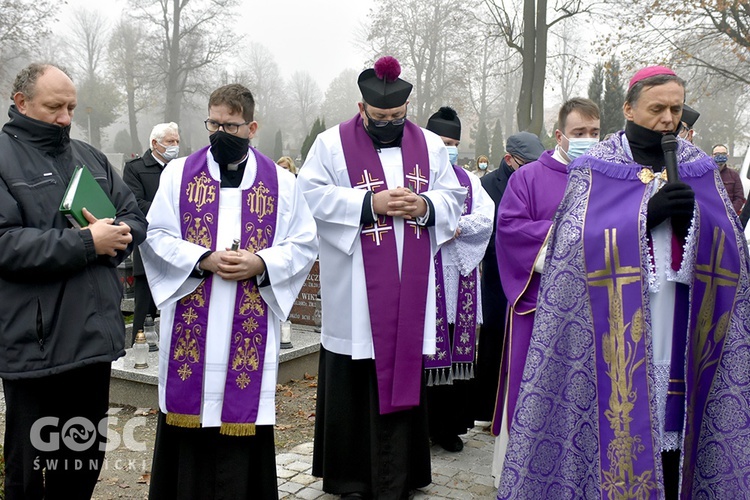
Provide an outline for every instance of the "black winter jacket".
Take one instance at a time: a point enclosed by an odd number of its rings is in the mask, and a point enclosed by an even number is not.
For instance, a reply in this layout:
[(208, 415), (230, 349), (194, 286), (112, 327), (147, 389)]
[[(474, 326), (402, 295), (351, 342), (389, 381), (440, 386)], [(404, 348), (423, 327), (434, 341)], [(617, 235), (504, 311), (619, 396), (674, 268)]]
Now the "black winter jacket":
[[(69, 139), (69, 130), (21, 115), (12, 104), (9, 111), (11, 120), (4, 125), (0, 137), (0, 378), (11, 379), (42, 377), (97, 362), (110, 362), (124, 354), (124, 325), (120, 309), (122, 290), (116, 267), (146, 235), (146, 221), (129, 189), (115, 172), (104, 154), (83, 142)], [(117, 209), (116, 224), (123, 221), (130, 226), (133, 242), (115, 257), (97, 256), (90, 231), (72, 228), (66, 218), (58, 209), (75, 165), (87, 166)]]
[[(154, 198), (159, 186), (160, 175), (164, 168), (153, 156), (151, 149), (147, 149), (143, 156), (129, 161), (125, 164), (123, 172), (123, 179), (135, 196), (139, 207), (144, 215), (148, 215), (148, 211)], [(137, 247), (133, 253), (133, 274), (136, 276), (145, 276), (145, 270)]]

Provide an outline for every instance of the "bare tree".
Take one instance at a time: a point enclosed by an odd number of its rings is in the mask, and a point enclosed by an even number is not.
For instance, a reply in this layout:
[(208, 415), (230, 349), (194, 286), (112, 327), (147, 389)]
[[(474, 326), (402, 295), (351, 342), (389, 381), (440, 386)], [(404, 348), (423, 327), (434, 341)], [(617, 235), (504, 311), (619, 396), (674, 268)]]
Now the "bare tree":
[[(540, 134), (543, 126), (544, 112), (544, 90), (546, 79), (548, 36), (550, 29), (558, 23), (577, 14), (588, 12), (590, 7), (584, 4), (583, 0), (553, 0), (554, 5), (548, 5), (548, 0), (524, 0), (520, 6), (515, 0), (483, 0), (491, 19), (497, 30), (497, 36), (502, 38), (511, 47), (518, 51), (522, 57), (522, 77), (517, 108), (517, 118), (518, 128)], [(522, 10), (522, 17), (518, 18), (517, 13)], [(552, 15), (548, 21), (548, 10)]]
[[(616, 15), (611, 8), (610, 22), (614, 26), (629, 26), (627, 30), (618, 29), (611, 35), (602, 36), (609, 46), (615, 45), (630, 48), (623, 59), (632, 61), (636, 64), (644, 63), (667, 62), (689, 68), (704, 68), (707, 75), (715, 75), (750, 86), (750, 67), (747, 63), (750, 52), (750, 3), (746, 0), (707, 0), (699, 2), (683, 2), (675, 0), (662, 0), (655, 2), (644, 0), (635, 0), (624, 4), (615, 0), (607, 0), (612, 5), (617, 4)], [(653, 47), (660, 47), (658, 52), (653, 52)]]
[(247, 49), (243, 47), (238, 56), (238, 68), (241, 73), (244, 83), (252, 92), (256, 101), (256, 112), (259, 120), (266, 119), (274, 112), (278, 112), (283, 96), (283, 80), (279, 66), (270, 50), (264, 45), (258, 42), (252, 42)]
[(148, 89), (151, 82), (149, 66), (143, 62), (147, 59), (142, 43), (145, 37), (145, 30), (125, 16), (118, 22), (113, 31), (109, 43), (109, 64), (112, 75), (125, 95), (129, 122), (130, 152), (137, 153), (141, 152), (142, 146), (139, 139), (137, 114), (149, 104), (153, 103), (153, 99), (149, 99)]
[[(516, 79), (513, 74), (517, 70), (520, 57), (497, 38), (482, 34), (477, 40), (473, 53), (467, 53), (463, 70), (467, 79), (466, 87), (471, 106), (477, 118), (477, 126), (470, 129), (477, 144), (481, 144), (479, 135), (483, 128), (488, 131), (495, 128), (494, 123), (497, 117), (502, 115), (508, 99), (513, 103), (515, 102), (516, 92), (512, 82)], [(513, 130), (510, 126), (506, 130)], [(514, 103), (509, 105), (514, 108)]]
[(465, 78), (460, 70), (462, 59), (467, 55), (466, 45), (477, 41), (468, 31), (474, 18), (466, 2), (461, 0), (377, 0), (376, 5), (370, 12), (370, 24), (367, 36), (373, 52), (382, 55), (394, 55), (400, 60), (407, 79), (414, 84), (411, 107), (418, 123), (424, 124), (432, 113), (450, 100), (449, 96), (461, 95), (464, 88)]
[[(678, 74), (687, 80), (687, 92), (686, 101), (702, 114), (695, 126), (696, 132), (693, 140), (705, 151), (709, 151), (717, 143), (725, 144), (736, 156), (739, 144), (746, 144), (750, 136), (748, 129), (750, 125), (750, 101), (748, 97), (750, 90), (747, 85), (714, 73), (711, 69), (699, 66), (677, 67)], [(722, 47), (706, 47), (701, 56), (707, 58), (720, 58), (722, 54)]]
[(329, 125), (334, 125), (352, 118), (357, 112), (357, 102), (361, 100), (361, 95), (357, 83), (358, 72), (352, 69), (345, 69), (330, 83), (326, 91), (321, 111)]
[(293, 111), (298, 117), (298, 127), (304, 134), (309, 128), (314, 118), (318, 112), (322, 98), (322, 94), (317, 84), (309, 73), (305, 71), (297, 71), (292, 74), (288, 84), (288, 95)]
[(72, 35), (70, 41), (71, 59), (77, 74), (89, 79), (95, 77), (101, 68), (105, 53), (108, 33), (107, 20), (99, 11), (89, 9), (79, 8), (74, 10), (71, 28)]
[(0, 79), (7, 79), (12, 77), (18, 65), (23, 64), (30, 54), (36, 52), (40, 43), (51, 31), (51, 24), (60, 4), (49, 0), (0, 0)]
[(547, 85), (552, 89), (559, 89), (563, 103), (574, 96), (585, 62), (580, 40), (579, 28), (567, 20), (560, 23), (560, 31), (552, 33), (555, 52), (551, 54), (550, 77)]
[(151, 43), (154, 51), (150, 54), (151, 64), (158, 69), (165, 88), (165, 121), (179, 122), (182, 104), (185, 96), (196, 91), (199, 83), (199, 73), (209, 67), (237, 42), (228, 26), (239, 0), (130, 0), (137, 18), (147, 23), (153, 29)]
[(115, 111), (120, 103), (120, 97), (114, 85), (103, 76), (105, 50), (107, 45), (107, 21), (98, 11), (79, 9), (74, 11), (68, 47), (70, 58), (74, 63), (74, 73), (82, 80), (77, 84), (79, 113), (74, 114), (74, 121), (86, 131), (89, 142), (97, 148), (101, 148), (102, 129), (110, 125), (117, 117)]

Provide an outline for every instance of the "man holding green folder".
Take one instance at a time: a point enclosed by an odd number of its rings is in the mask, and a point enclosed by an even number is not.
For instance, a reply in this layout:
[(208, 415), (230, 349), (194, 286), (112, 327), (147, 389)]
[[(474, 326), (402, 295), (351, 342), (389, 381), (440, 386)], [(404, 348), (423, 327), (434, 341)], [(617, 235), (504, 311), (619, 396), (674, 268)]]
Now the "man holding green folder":
[[(5, 458), (5, 499), (90, 499), (103, 463), (106, 438), (110, 362), (124, 354), (124, 326), (120, 310), (122, 288), (115, 268), (145, 237), (147, 223), (132, 194), (102, 153), (89, 145), (69, 138), (72, 115), (76, 104), (76, 88), (63, 70), (51, 64), (32, 64), (17, 74), (11, 94), (10, 121), (4, 125), (0, 134), (0, 316), (0, 370), (6, 403)], [(94, 178), (93, 190), (100, 188), (114, 207), (114, 217), (98, 216), (93, 204), (81, 211), (85, 219), (82, 230), (73, 226), (59, 208), (76, 167), (84, 167)]]

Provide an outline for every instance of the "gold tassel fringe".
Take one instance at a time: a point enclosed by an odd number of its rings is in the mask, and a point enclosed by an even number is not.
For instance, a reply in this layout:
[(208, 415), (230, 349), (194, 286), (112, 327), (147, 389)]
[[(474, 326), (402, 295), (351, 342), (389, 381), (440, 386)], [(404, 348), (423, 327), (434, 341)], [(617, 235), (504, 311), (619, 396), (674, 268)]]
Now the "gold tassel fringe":
[(235, 436), (254, 436), (256, 433), (255, 423), (221, 423), (220, 434), (224, 435)]
[(189, 428), (201, 428), (200, 415), (194, 415), (174, 413), (169, 412), (166, 416), (166, 420), (167, 424), (180, 427)]

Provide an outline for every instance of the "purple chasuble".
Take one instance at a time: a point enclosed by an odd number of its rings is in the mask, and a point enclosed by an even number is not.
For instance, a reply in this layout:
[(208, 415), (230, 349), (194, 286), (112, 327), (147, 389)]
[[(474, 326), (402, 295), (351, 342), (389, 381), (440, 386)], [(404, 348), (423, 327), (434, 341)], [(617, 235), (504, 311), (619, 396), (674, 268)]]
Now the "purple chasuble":
[[(445, 288), (441, 249), (435, 257), (436, 291), (436, 354), (425, 357), (425, 362), (428, 378), (427, 386), (451, 384), (453, 379), (466, 380), (473, 378), (473, 365), (475, 356), (477, 317), (477, 296), (478, 268), (473, 270), (469, 275), (459, 277), (454, 330), (452, 347), (450, 343)], [(461, 215), (466, 215), (472, 213), (473, 193), (469, 174), (460, 166), (453, 166), (460, 185), (468, 190)]]
[(538, 160), (523, 166), (510, 178), (504, 195), (498, 208), (498, 219), (495, 243), (499, 272), (503, 289), (508, 299), (510, 314), (506, 326), (502, 362), (492, 429), (493, 435), (498, 435), (502, 424), (503, 410), (506, 396), (509, 417), (513, 415), (529, 346), (541, 277), (539, 273), (534, 272), (534, 264), (545, 242), (555, 214), (564, 194), (567, 181), (567, 166), (552, 157), (553, 151), (545, 151)]
[[(254, 279), (237, 282), (227, 374), (223, 400), (221, 433), (228, 435), (254, 435), (259, 402), (268, 328), (267, 306), (261, 297)], [(211, 287), (215, 276), (209, 276), (190, 294), (178, 301), (175, 312), (166, 385), (167, 423), (183, 427), (200, 427), (200, 419), (205, 367), (206, 332), (210, 310)], [(183, 239), (215, 251), (219, 212), (220, 182), (210, 176), (207, 161), (208, 146), (187, 157), (183, 170), (180, 197), (181, 230)], [(242, 230), (240, 247), (253, 253), (271, 246), (275, 235), (278, 197), (278, 182), (275, 164), (269, 159), (251, 148), (256, 159), (257, 170), (253, 186), (242, 191)]]
[[(422, 351), (430, 261), (432, 256), (430, 238), (426, 228), (419, 226), (413, 221), (404, 221), (402, 265), (400, 275), (393, 217), (379, 216), (374, 224), (362, 227), (360, 240), (362, 249), (378, 386), (380, 414), (385, 414), (403, 410), (419, 405), (422, 374)], [(351, 186), (356, 189), (368, 189), (375, 193), (388, 189), (379, 155), (365, 129), (360, 114), (340, 125), (340, 135)], [(418, 194), (428, 190), (430, 173), (427, 147), (421, 128), (406, 120), (401, 146), (404, 178), (403, 185)]]
[[(651, 263), (645, 215), (653, 181), (625, 152), (621, 132), (591, 149), (571, 166), (566, 193), (556, 215), (529, 348), (497, 498), (664, 498), (663, 478), (659, 445), (657, 405), (653, 390), (652, 338), (648, 280)], [(695, 228), (687, 238), (684, 262), (693, 271), (686, 304), (677, 302), (675, 308), (690, 311), (684, 345), (685, 405), (682, 452), (681, 498), (743, 498), (750, 489), (750, 463), (747, 450), (750, 442), (750, 402), (741, 395), (750, 393), (750, 266), (742, 231), (711, 158), (687, 142), (679, 141), (678, 160), (681, 179), (693, 188), (696, 198)]]

